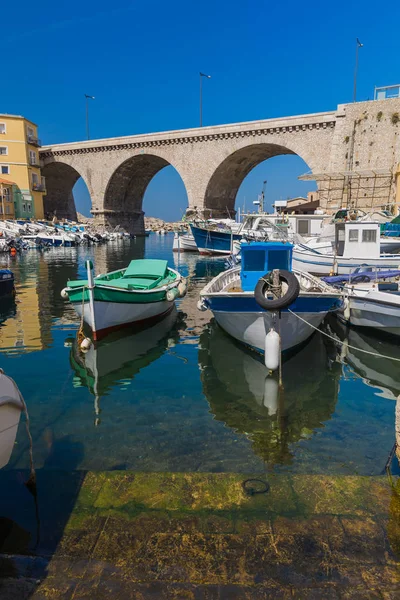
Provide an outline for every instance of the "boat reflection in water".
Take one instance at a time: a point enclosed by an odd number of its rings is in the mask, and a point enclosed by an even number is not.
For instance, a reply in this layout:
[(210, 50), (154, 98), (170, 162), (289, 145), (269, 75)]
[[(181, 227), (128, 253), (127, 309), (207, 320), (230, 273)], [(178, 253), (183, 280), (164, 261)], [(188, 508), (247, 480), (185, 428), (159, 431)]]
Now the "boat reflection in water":
[(100, 409), (99, 402), (100, 398), (106, 395), (112, 387), (130, 382), (138, 372), (160, 357), (168, 348), (174, 346), (178, 340), (178, 322), (183, 316), (174, 308), (168, 316), (154, 326), (145, 328), (140, 332), (129, 335), (124, 332), (118, 332), (109, 336), (99, 343), (92, 345), (86, 353), (80, 353), (76, 339), (73, 340), (70, 356), (71, 365), (78, 379), (74, 384), (80, 386), (86, 386), (95, 397), (96, 426), (100, 423), (99, 419)]
[[(382, 356), (400, 358), (400, 351), (398, 343), (391, 338), (376, 333), (369, 333), (364, 329), (349, 327), (331, 315), (325, 326), (328, 333), (344, 343), (337, 346), (337, 357), (339, 361), (350, 366), (351, 370), (361, 378), (365, 384), (378, 390), (378, 395), (388, 399), (395, 400), (400, 393), (400, 376), (398, 363)], [(367, 352), (375, 353), (369, 355)]]
[(246, 435), (252, 442), (254, 451), (269, 466), (291, 464), (295, 451), (295, 444), (301, 440), (309, 437), (332, 416), (337, 401), (341, 368), (330, 356), (335, 356), (335, 347), (325, 343), (321, 335), (314, 335), (302, 349), (283, 363), (283, 390), (279, 390), (277, 377), (269, 375), (261, 359), (254, 353), (245, 349), (225, 334), (213, 321), (206, 328), (200, 338), (199, 359), (203, 389), (215, 418), (238, 432)]

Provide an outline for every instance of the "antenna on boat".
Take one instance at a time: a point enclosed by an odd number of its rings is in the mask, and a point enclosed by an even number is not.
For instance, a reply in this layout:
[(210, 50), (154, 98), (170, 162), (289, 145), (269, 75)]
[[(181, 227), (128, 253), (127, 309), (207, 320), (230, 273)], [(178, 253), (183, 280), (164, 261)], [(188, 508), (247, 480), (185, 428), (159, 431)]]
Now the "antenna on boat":
[(260, 198), (259, 212), (263, 213), (264, 212), (264, 208), (265, 192), (266, 188), (267, 180), (265, 180), (264, 179), (263, 186)]

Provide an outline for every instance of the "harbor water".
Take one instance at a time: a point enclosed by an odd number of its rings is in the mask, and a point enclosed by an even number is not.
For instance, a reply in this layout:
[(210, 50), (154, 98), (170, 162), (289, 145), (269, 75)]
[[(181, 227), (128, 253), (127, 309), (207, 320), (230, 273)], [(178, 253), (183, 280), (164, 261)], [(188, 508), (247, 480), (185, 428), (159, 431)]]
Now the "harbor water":
[[(156, 511), (182, 518), (217, 518), (203, 536), (226, 533), (229, 545), (234, 534), (240, 546), (244, 526), (248, 535), (268, 535), (262, 525), (278, 518), (305, 519), (316, 513), (325, 515), (328, 534), (333, 532), (340, 517), (345, 534), (352, 528), (347, 522), (378, 525), (383, 545), (365, 553), (382, 565), (381, 556), (390, 551), (392, 569), (397, 562), (399, 508), (396, 489), (398, 468), (394, 459), (389, 464), (392, 481), (385, 470), (395, 439), (394, 428), (396, 399), (400, 392), (400, 372), (396, 363), (352, 348), (400, 358), (399, 344), (359, 330), (343, 328), (332, 316), (323, 327), (329, 338), (317, 333), (299, 351), (286, 357), (283, 364), (283, 390), (279, 390), (276, 377), (268, 374), (261, 358), (232, 340), (215, 324), (210, 313), (196, 310), (199, 290), (224, 267), (224, 259), (172, 253), (173, 235), (151, 235), (147, 239), (121, 240), (87, 248), (55, 248), (42, 252), (32, 250), (14, 258), (3, 258), (3, 267), (14, 271), (17, 291), (15, 300), (0, 308), (0, 367), (16, 381), (28, 406), (38, 493), (32, 496), (25, 484), (30, 470), (29, 443), (23, 415), (8, 463), (0, 471), (0, 556), (25, 556), (20, 572), (26, 578), (35, 556), (35, 579), (46, 585), (52, 560), (64, 547), (63, 557), (96, 560), (115, 565), (134, 561), (128, 540), (97, 557), (102, 526), (122, 519), (125, 524), (149, 513), (154, 520)], [(59, 296), (68, 279), (85, 277), (85, 259), (92, 259), (97, 274), (123, 268), (131, 259), (162, 257), (189, 279), (189, 293), (177, 303), (177, 311), (157, 325), (138, 333), (114, 333), (84, 355), (78, 351), (75, 340), (80, 321), (69, 304)], [(176, 584), (217, 585), (229, 583), (257, 588), (264, 585), (262, 563), (247, 562), (241, 577), (224, 574), (205, 560), (196, 572), (161, 571), (176, 549), (171, 547), (155, 560), (149, 577)], [(270, 492), (247, 497), (248, 501), (235, 500), (233, 491), (250, 477), (268, 482)], [(351, 564), (356, 572), (366, 556), (356, 553)], [(321, 577), (319, 585), (332, 582), (331, 566)], [(294, 573), (303, 575), (308, 567), (295, 563)], [(287, 572), (279, 584), (295, 586)], [(248, 508), (255, 511), (256, 521), (241, 513)], [(130, 577), (142, 586), (147, 578)], [(217, 550), (230, 563), (225, 550)], [(107, 539), (117, 539), (113, 529)]]

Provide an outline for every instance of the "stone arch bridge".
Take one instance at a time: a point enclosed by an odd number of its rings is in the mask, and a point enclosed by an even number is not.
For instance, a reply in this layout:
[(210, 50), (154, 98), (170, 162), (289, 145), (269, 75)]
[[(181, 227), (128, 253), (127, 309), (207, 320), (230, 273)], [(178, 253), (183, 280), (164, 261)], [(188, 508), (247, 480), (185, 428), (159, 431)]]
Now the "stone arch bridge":
[(316, 180), (327, 208), (335, 208), (342, 203), (343, 190), (352, 187), (351, 177), (368, 182), (378, 175), (387, 179), (382, 185), (385, 195), (393, 202), (396, 196), (395, 175), (400, 158), (399, 125), (395, 116), (400, 113), (400, 98), (340, 105), (336, 111), (233, 124), (46, 146), (41, 149), (42, 173), (46, 178), (45, 213), (56, 213), (59, 218), (75, 218), (76, 212), (72, 190), (79, 177), (83, 178), (89, 190), (95, 222), (112, 226), (120, 224), (132, 233), (143, 234), (144, 226), (142, 204), (144, 193), (151, 179), (164, 167), (172, 165), (181, 176), (187, 192), (189, 209), (206, 215), (221, 216), (234, 213), (235, 198), (241, 182), (256, 165), (270, 157), (286, 154), (297, 154), (305, 161)]

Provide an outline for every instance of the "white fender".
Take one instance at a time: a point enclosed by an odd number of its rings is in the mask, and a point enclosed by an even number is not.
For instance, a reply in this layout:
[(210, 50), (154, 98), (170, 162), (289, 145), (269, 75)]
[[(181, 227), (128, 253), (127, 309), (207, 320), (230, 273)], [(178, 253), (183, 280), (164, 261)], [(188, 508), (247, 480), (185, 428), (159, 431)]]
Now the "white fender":
[(265, 365), (269, 370), (273, 371), (277, 370), (279, 366), (280, 354), (280, 337), (278, 333), (271, 328), (269, 332), (266, 336), (265, 341)]
[(68, 299), (68, 294), (66, 290), (68, 288), (63, 288), (60, 294), (63, 299)]
[(207, 306), (205, 304), (203, 299), (199, 299), (197, 303), (197, 309), (202, 312), (207, 310)]
[(350, 301), (348, 297), (347, 296), (344, 300), (344, 309), (343, 313), (344, 317), (347, 322), (350, 321), (350, 317), (351, 313), (350, 308)]
[(178, 289), (179, 288), (175, 287), (173, 288), (172, 288), (166, 292), (166, 298), (168, 302), (172, 302), (173, 301), (178, 297), (179, 293)]
[(179, 295), (180, 297), (184, 297), (186, 295), (187, 291), (187, 283), (185, 279), (183, 279), (178, 285), (178, 289)]
[(87, 338), (84, 338), (80, 345), (80, 349), (85, 352), (85, 351), (89, 350), (90, 347), (92, 343), (91, 339), (86, 337)]

